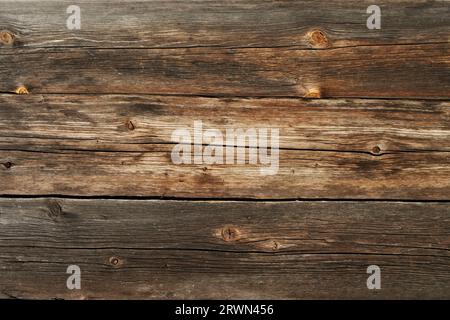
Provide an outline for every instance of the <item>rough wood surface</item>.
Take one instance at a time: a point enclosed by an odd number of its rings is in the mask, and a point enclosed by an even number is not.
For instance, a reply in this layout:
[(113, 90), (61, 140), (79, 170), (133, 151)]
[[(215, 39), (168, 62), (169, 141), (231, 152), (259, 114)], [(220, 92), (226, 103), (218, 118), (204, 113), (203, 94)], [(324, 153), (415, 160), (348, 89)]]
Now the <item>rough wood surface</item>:
[(449, 98), (449, 56), (450, 18), (447, 1), (381, 1), (377, 3), (383, 10), (383, 26), (381, 30), (368, 30), (366, 25), (368, 1), (204, 1), (78, 1), (82, 14), (82, 29), (73, 31), (67, 29), (65, 10), (71, 1), (5, 1), (0, 14), (0, 30), (5, 34), (0, 43), (0, 92), (13, 92), (21, 85), (35, 93), (147, 93), (222, 96), (314, 96), (331, 97)]
[[(145, 0), (105, 1), (2, 0), (0, 4), (0, 298), (220, 298), (450, 298), (450, 28), (449, 1), (381, 0), (375, 4), (381, 7), (381, 30), (366, 29), (368, 0), (232, 0)], [(213, 164), (174, 165), (171, 158), (171, 135), (176, 128), (192, 129), (194, 121), (202, 121), (204, 129), (279, 128), (280, 161), (277, 175), (261, 176), (260, 165)], [(83, 290), (66, 290), (67, 265), (81, 265)], [(368, 290), (366, 268), (373, 263), (382, 269), (382, 290)], [(68, 5), (81, 7), (81, 30), (67, 30)]]
[[(227, 99), (139, 96), (90, 96), (44, 95), (18, 96), (2, 95), (0, 101), (3, 106), (0, 112), (0, 177), (3, 182), (0, 194), (53, 194), (70, 195), (153, 196), (201, 198), (355, 198), (446, 200), (450, 192), (450, 133), (449, 120), (450, 104), (446, 102), (428, 102), (361, 100), (334, 100), (300, 101), (293, 99)], [(202, 120), (204, 129), (214, 128), (225, 132), (225, 128), (280, 128), (280, 161), (278, 174), (271, 176), (261, 176), (260, 169), (262, 165), (193, 164), (175, 165), (170, 157), (175, 143), (171, 141), (171, 134), (175, 129), (186, 127), (192, 131), (195, 120)]]
[[(0, 29), (8, 30), (16, 36), (15, 47), (116, 47), (196, 47), (200, 46), (221, 47), (267, 47), (294, 46), (300, 48), (309, 48), (314, 47), (310, 42), (309, 31), (319, 29), (326, 33), (329, 45), (333, 47), (422, 43), (448, 43), (450, 18), (448, 11), (448, 1), (430, 1), (412, 0), (394, 1), (380, 0), (375, 3), (382, 9), (382, 30), (367, 30), (366, 23), (368, 16), (366, 9), (374, 1), (346, 0), (285, 1), (269, 0), (242, 0), (238, 1), (184, 0), (110, 1), (100, 0), (54, 1), (32, 0), (3, 0), (0, 15)], [(81, 30), (71, 31), (66, 28), (66, 8), (76, 3), (81, 9)]]
[[(320, 202), (214, 202), (44, 199), (0, 199), (0, 297), (38, 298), (259, 298), (450, 298), (450, 203)], [(69, 264), (79, 265), (82, 271), (82, 291), (66, 290), (66, 269)], [(381, 267), (382, 287), (380, 291), (366, 289), (366, 268), (373, 263)]]
[(137, 93), (223, 96), (356, 97), (380, 97), (395, 98), (408, 97), (441, 99), (450, 97), (450, 66), (449, 43), (431, 44), (355, 47), (339, 48), (332, 50), (300, 50), (293, 48), (255, 48), (233, 49), (211, 48), (155, 49), (127, 49), (65, 48), (0, 50), (0, 92), (13, 92), (20, 86), (25, 86), (30, 93), (119, 93), (126, 94)]

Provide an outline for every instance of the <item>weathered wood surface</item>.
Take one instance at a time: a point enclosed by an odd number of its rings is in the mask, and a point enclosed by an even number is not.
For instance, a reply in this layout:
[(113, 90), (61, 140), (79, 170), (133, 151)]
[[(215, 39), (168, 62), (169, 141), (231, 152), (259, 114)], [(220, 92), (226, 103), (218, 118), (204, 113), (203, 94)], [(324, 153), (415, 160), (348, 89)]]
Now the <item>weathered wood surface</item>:
[[(0, 2), (0, 298), (236, 298), (450, 298), (450, 51), (449, 1), (381, 0), (382, 29), (366, 29), (367, 8), (373, 1), (205, 0), (91, 1), (9, 0)], [(261, 176), (260, 165), (175, 165), (171, 159), (171, 133), (178, 128), (192, 129), (194, 121), (202, 121), (204, 129), (278, 128), (280, 133), (280, 161), (278, 175)], [(76, 263), (82, 267), (82, 291), (66, 290), (67, 265)], [(368, 290), (366, 268), (374, 263), (382, 269), (382, 290)], [(67, 6), (80, 5), (82, 30), (71, 31), (66, 28)], [(174, 198), (178, 201), (149, 199)]]
[[(267, 47), (294, 46), (300, 48), (309, 48), (314, 47), (310, 42), (309, 31), (319, 29), (326, 33), (331, 47), (429, 43), (448, 43), (450, 19), (448, 8), (448, 1), (421, 1), (415, 0), (393, 1), (382, 0), (375, 2), (382, 8), (382, 30), (367, 30), (366, 23), (368, 16), (366, 9), (374, 1), (346, 0), (285, 1), (267, 0), (213, 1), (209, 0), (105, 1), (80, 0), (50, 1), (35, 0), (23, 1), (3, 1), (0, 16), (0, 30), (7, 30), (16, 36), (15, 47), (95, 47), (100, 48), (137, 47), (141, 48), (196, 47), (200, 46), (219, 47)], [(66, 28), (66, 8), (73, 3), (81, 7), (81, 30), (71, 31)]]
[(385, 97), (448, 98), (450, 90), (449, 46), (450, 18), (447, 1), (381, 1), (377, 3), (383, 8), (383, 26), (381, 30), (367, 30), (366, 23), (368, 2), (354, 1), (163, 1), (129, 1), (114, 3), (107, 1), (77, 1), (82, 10), (82, 30), (67, 30), (65, 10), (71, 1), (5, 1), (0, 16), (3, 44), (0, 48), (0, 92), (14, 92), (18, 86), (25, 85), (33, 93), (160, 93), (218, 96), (264, 96)]
[[(2, 95), (0, 99), (0, 164), (1, 194), (68, 195), (154, 196), (200, 198), (352, 198), (447, 200), (450, 193), (450, 103), (427, 101), (331, 100), (301, 101), (293, 99), (226, 99), (149, 96), (91, 96), (43, 95), (18, 96)], [(202, 120), (204, 130), (215, 128), (225, 133), (225, 128), (280, 128), (280, 161), (278, 174), (271, 176), (261, 176), (260, 169), (264, 165), (212, 164), (175, 165), (170, 156), (176, 142), (171, 142), (171, 133), (178, 128), (192, 129), (195, 120)]]
[[(450, 101), (379, 100), (359, 99), (323, 100), (217, 98), (132, 95), (17, 95), (0, 94), (0, 145), (1, 149), (38, 150), (47, 151), (70, 148), (104, 151), (145, 151), (145, 144), (173, 143), (170, 138), (176, 128), (192, 128), (195, 121), (202, 121), (204, 130), (217, 129), (224, 132), (228, 128), (280, 128), (280, 148), (340, 151), (371, 153), (377, 155), (394, 152), (450, 152)], [(376, 154), (373, 150), (377, 145), (380, 149)]]
[[(301, 298), (450, 298), (450, 203), (351, 202), (218, 202), (44, 199), (0, 199), (0, 296), (26, 298)], [(66, 290), (66, 269), (69, 264), (79, 265), (82, 271), (82, 291)], [(366, 289), (366, 268), (373, 263), (381, 267), (382, 287), (380, 291)]]
[(0, 92), (13, 92), (20, 86), (24, 86), (32, 93), (120, 93), (125, 94), (138, 93), (225, 96), (354, 97), (380, 97), (395, 98), (408, 97), (440, 99), (449, 97), (450, 87), (450, 43), (432, 44), (355, 47), (339, 48), (331, 50), (301, 50), (290, 48), (255, 48), (233, 49), (211, 48), (155, 49), (122, 49), (64, 48), (0, 50)]

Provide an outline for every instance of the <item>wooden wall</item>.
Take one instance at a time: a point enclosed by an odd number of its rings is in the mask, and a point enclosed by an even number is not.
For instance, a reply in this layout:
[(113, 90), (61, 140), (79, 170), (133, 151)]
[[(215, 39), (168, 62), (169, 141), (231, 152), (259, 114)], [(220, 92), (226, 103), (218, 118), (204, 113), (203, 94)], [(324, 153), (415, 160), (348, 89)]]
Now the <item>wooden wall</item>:
[[(368, 31), (366, 9), (373, 1), (341, 0), (323, 1), (281, 0), (201, 0), (91, 1), (10, 0), (0, 2), (0, 298), (129, 299), (228, 299), (379, 298), (406, 299), (450, 298), (450, 1), (380, 0), (382, 28)], [(173, 130), (190, 126), (201, 120), (204, 127), (224, 131), (228, 128), (279, 128), (279, 169), (276, 175), (261, 175), (257, 164), (174, 164), (171, 158)], [(66, 286), (68, 264), (82, 269), (82, 290), (69, 290)], [(366, 285), (369, 265), (381, 267), (381, 290), (369, 290)], [(81, 7), (81, 30), (67, 30), (68, 5)]]

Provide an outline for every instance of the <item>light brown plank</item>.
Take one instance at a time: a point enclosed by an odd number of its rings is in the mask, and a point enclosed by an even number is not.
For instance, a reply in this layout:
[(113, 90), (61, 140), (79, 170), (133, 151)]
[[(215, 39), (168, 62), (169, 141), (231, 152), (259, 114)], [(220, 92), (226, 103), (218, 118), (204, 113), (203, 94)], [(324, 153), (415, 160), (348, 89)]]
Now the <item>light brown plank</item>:
[[(368, 100), (302, 101), (291, 99), (225, 99), (139, 96), (82, 96), (46, 95), (16, 96), (4, 95), (0, 99), (2, 106), (0, 113), (0, 164), (1, 194), (44, 194), (134, 196), (249, 198), (417, 199), (430, 200), (448, 200), (450, 185), (449, 104), (445, 102), (424, 102)], [(174, 129), (186, 127), (192, 131), (194, 120), (203, 120), (204, 129), (218, 129), (225, 135), (225, 128), (278, 128), (280, 133), (280, 158), (278, 174), (271, 176), (262, 176), (260, 170), (263, 165), (213, 164), (190, 164), (177, 165), (172, 162), (171, 153), (176, 143), (170, 140)]]

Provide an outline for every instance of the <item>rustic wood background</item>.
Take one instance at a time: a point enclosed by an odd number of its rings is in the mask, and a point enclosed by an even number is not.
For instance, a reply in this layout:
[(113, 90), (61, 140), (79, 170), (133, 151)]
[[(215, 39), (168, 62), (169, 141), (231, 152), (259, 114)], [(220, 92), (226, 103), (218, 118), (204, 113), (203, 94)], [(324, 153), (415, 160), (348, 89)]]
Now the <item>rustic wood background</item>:
[[(0, 298), (90, 299), (115, 298), (214, 298), (225, 299), (256, 298), (298, 299), (305, 298), (450, 298), (450, 1), (394, 0), (367, 1), (353, 0), (306, 1), (296, 0), (198, 0), (96, 1), (4, 0), (0, 1)], [(178, 127), (192, 126), (194, 120), (201, 120), (206, 128), (280, 128), (280, 168), (277, 175), (261, 176), (255, 165), (174, 165), (171, 160), (171, 133)], [(82, 290), (66, 289), (66, 267), (72, 263), (82, 267)], [(367, 7), (374, 3), (382, 8), (382, 30), (367, 30)], [(368, 290), (366, 267), (373, 264), (381, 267), (382, 290)], [(66, 29), (67, 7), (75, 3), (81, 7), (81, 30)]]

